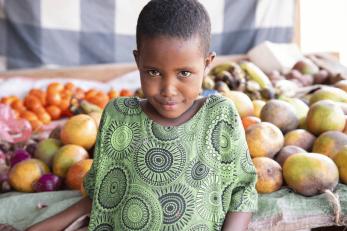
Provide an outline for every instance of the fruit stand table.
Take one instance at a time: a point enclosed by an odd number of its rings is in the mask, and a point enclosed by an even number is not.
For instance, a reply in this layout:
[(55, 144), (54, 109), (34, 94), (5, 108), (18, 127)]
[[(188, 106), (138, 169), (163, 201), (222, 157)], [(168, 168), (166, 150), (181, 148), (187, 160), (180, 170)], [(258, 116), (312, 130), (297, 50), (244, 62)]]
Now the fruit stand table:
[[(290, 189), (283, 189), (270, 194), (259, 194), (259, 208), (253, 215), (252, 219), (247, 230), (274, 230), (278, 231), (307, 229), (312, 228), (336, 225), (335, 221), (334, 206), (331, 200), (324, 194), (311, 197), (305, 197), (295, 193)], [(66, 190), (66, 191), (35, 193), (30, 194), (26, 193), (12, 192), (0, 194), (0, 223), (4, 223), (13, 224), (17, 229), (22, 230), (29, 226), (56, 214), (70, 206), (82, 198), (82, 193), (78, 190)], [(339, 225), (347, 225), (347, 185), (342, 184), (338, 184), (337, 188), (334, 193), (339, 195), (341, 211), (339, 217)], [(45, 204), (49, 206), (38, 210), (38, 204)]]

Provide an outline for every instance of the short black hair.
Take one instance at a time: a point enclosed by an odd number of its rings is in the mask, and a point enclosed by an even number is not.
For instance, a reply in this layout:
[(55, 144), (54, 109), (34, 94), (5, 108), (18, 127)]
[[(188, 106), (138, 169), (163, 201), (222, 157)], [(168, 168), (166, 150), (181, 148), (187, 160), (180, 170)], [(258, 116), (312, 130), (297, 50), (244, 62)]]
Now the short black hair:
[(137, 22), (136, 35), (137, 49), (140, 50), (142, 39), (154, 39), (163, 36), (178, 38), (182, 38), (186, 41), (197, 34), (200, 38), (200, 48), (206, 58), (209, 52), (211, 41), (211, 25), (210, 18), (204, 6), (196, 0), (151, 0), (141, 11)]

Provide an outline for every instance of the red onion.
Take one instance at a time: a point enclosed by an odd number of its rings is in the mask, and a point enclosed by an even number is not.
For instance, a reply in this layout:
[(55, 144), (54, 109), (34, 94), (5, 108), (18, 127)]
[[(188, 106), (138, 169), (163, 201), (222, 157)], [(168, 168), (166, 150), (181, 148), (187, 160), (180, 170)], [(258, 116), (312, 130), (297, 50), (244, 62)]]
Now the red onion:
[(11, 168), (17, 163), (18, 163), (27, 159), (33, 158), (28, 152), (22, 149), (16, 149), (15, 154), (11, 159), (10, 161), (11, 163)]
[(33, 185), (34, 190), (40, 192), (56, 191), (59, 190), (59, 187), (61, 183), (61, 178), (51, 173), (50, 173), (42, 176), (39, 180), (34, 182)]
[(27, 145), (26, 150), (30, 155), (34, 156), (35, 150), (37, 149), (38, 145), (37, 143), (29, 143), (31, 144)]

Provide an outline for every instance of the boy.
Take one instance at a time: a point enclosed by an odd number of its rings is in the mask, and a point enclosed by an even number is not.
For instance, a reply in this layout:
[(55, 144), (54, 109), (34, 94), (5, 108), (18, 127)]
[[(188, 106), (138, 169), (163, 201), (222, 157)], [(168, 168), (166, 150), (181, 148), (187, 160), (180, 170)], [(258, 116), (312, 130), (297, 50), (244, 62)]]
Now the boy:
[(257, 206), (257, 194), (255, 188), (257, 174), (249, 155), (244, 133), (238, 114), (231, 101), (221, 96), (212, 95), (206, 98), (197, 99), (203, 78), (209, 72), (215, 53), (209, 53), (211, 34), (210, 19), (204, 7), (196, 0), (152, 0), (144, 7), (139, 16), (137, 28), (137, 49), (133, 52), (141, 77), (141, 84), (146, 100), (135, 98), (117, 98), (109, 103), (105, 109), (100, 123), (93, 164), (84, 183), (85, 190), (88, 196), (66, 210), (26, 230), (61, 230), (84, 214), (91, 213), (91, 218), (88, 230), (240, 230), (246, 230), (253, 212)]

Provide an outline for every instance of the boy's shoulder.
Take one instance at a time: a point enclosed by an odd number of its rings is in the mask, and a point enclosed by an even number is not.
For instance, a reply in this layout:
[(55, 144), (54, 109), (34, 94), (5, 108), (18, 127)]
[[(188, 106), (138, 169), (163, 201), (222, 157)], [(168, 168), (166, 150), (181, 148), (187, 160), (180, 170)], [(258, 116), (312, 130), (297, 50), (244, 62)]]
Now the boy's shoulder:
[(235, 111), (236, 109), (234, 102), (230, 99), (226, 97), (219, 94), (212, 94), (214, 95), (210, 95), (206, 106), (207, 106), (206, 108), (210, 110), (220, 110), (222, 109), (231, 110)]
[(118, 97), (109, 101), (105, 107), (104, 112), (108, 115), (113, 115), (113, 116), (118, 113), (122, 114), (126, 116), (132, 116), (139, 115), (142, 111), (140, 103), (141, 99), (137, 97)]

